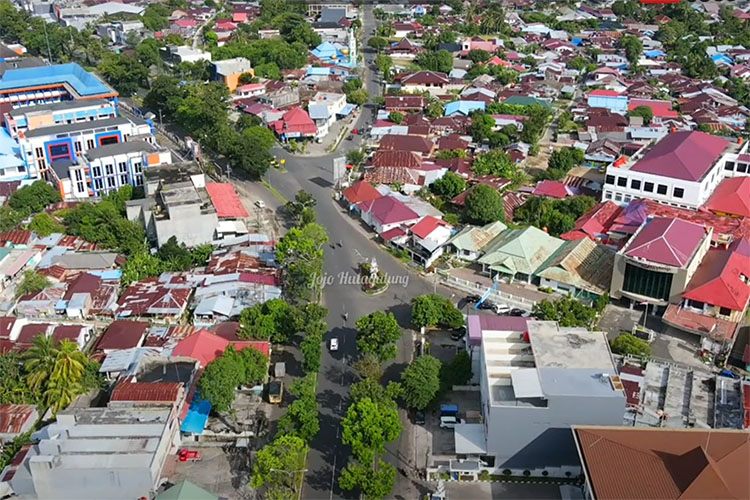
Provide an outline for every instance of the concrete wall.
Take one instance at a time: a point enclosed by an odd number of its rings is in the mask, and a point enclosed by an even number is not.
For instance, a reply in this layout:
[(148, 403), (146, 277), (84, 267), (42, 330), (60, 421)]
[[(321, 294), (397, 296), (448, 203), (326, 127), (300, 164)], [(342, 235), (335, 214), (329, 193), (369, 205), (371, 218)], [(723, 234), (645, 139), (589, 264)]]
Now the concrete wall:
[(194, 210), (175, 210), (175, 206), (170, 209), (170, 218), (161, 220), (153, 219), (152, 223), (159, 246), (163, 245), (171, 236), (175, 236), (179, 242), (185, 243), (189, 247), (212, 242), (214, 238), (214, 233), (218, 223), (218, 218), (216, 213), (204, 214), (200, 213), (198, 206), (185, 208), (194, 208)]
[(130, 500), (147, 496), (154, 485), (150, 471), (147, 463), (141, 468), (120, 469), (115, 466), (107, 467), (106, 470), (97, 468), (81, 469), (54, 468), (51, 463), (37, 462), (29, 463), (35, 489), (38, 500), (99, 500), (103, 499), (114, 500)]

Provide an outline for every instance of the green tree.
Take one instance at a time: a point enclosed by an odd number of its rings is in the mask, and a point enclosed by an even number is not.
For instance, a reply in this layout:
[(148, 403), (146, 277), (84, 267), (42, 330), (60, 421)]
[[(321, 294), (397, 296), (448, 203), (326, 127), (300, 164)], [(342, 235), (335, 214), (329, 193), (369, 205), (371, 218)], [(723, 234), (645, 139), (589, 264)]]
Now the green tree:
[(38, 180), (29, 185), (23, 187), (14, 192), (8, 200), (8, 204), (12, 209), (25, 216), (39, 212), (49, 205), (61, 201), (61, 197), (59, 191), (43, 180)]
[(454, 385), (465, 385), (472, 379), (471, 359), (466, 351), (462, 350), (457, 352), (450, 364), (442, 364), (440, 371), (440, 377), (441, 393), (451, 390)]
[(406, 403), (407, 407), (422, 410), (426, 408), (433, 400), (438, 393), (440, 386), (440, 372), (442, 364), (439, 360), (429, 355), (416, 357), (404, 371), (402, 375), (403, 398)]
[(362, 463), (367, 464), (373, 463), (376, 456), (385, 452), (385, 445), (398, 437), (402, 429), (397, 408), (393, 405), (378, 403), (366, 397), (350, 405), (342, 424), (342, 442), (351, 447), (353, 456)]
[(162, 62), (160, 54), (160, 43), (156, 40), (151, 38), (147, 38), (138, 43), (135, 49), (135, 54), (137, 59), (144, 67), (149, 68), (153, 66), (160, 66)]
[(437, 72), (448, 73), (453, 69), (453, 57), (450, 52), (444, 50), (440, 50), (435, 52), (423, 52), (417, 55), (414, 61), (416, 65), (425, 70), (429, 70)]
[(368, 41), (368, 46), (374, 49), (379, 52), (386, 48), (388, 45), (388, 41), (382, 37), (377, 36), (371, 37)]
[(567, 296), (553, 302), (546, 299), (534, 305), (532, 311), (532, 315), (539, 320), (556, 321), (563, 327), (587, 327), (591, 326), (596, 318), (596, 311), (591, 307), (585, 305), (573, 297)]
[(19, 225), (25, 218), (23, 214), (15, 210), (8, 205), (0, 206), (0, 232), (10, 231)]
[(358, 333), (357, 338), (357, 346), (360, 353), (373, 355), (383, 362), (396, 357), (397, 353), (397, 348), (396, 343), (401, 337), (401, 330), (393, 314), (380, 311), (376, 311), (368, 315), (359, 318), (356, 323)]
[(283, 271), (284, 292), (286, 297), (295, 302), (302, 302), (307, 301), (317, 296), (319, 288), (319, 278), (322, 274), (323, 258), (322, 246), (329, 240), (324, 228), (318, 224), (310, 223), (303, 226), (291, 228), (276, 246), (276, 258)]
[(388, 118), (390, 121), (398, 125), (402, 123), (404, 119), (405, 115), (402, 113), (395, 111), (389, 113)]
[(273, 62), (269, 62), (263, 63), (255, 67), (255, 76), (274, 80), (282, 80), (281, 71), (277, 63)]
[(247, 138), (254, 137), (255, 139), (250, 141), (261, 145), (265, 149), (270, 149), (276, 142), (276, 137), (267, 127), (259, 126), (251, 126), (243, 130), (243, 137)]
[(358, 167), (362, 165), (366, 159), (365, 153), (360, 149), (355, 149), (347, 152), (346, 157), (348, 163)]
[(378, 54), (375, 59), (374, 63), (376, 67), (383, 75), (386, 81), (390, 81), (391, 75), (391, 70), (394, 65), (393, 59), (389, 56), (385, 54)]
[(614, 353), (622, 355), (629, 355), (647, 358), (651, 356), (651, 347), (646, 341), (631, 334), (622, 334), (610, 342), (611, 348)]
[(643, 118), (643, 122), (645, 125), (649, 125), (653, 118), (653, 110), (648, 106), (639, 106), (632, 110), (628, 112), (628, 116), (639, 116)]
[(184, 87), (180, 86), (180, 82), (177, 78), (167, 75), (160, 75), (151, 82), (149, 91), (144, 99), (144, 105), (156, 113), (162, 112), (162, 118), (172, 118), (176, 116), (178, 109), (185, 94)]
[(36, 392), (42, 392), (49, 380), (55, 367), (56, 351), (52, 337), (47, 337), (42, 330), (32, 339), (32, 347), (22, 355), (22, 359), (25, 359), (24, 369), (26, 373), (26, 380), (30, 389)]
[(303, 190), (301, 190), (296, 193), (294, 201), (287, 202), (286, 207), (290, 214), (293, 220), (299, 223), (305, 211), (305, 210), (314, 209), (317, 203), (314, 197), (309, 193)]
[(239, 352), (233, 346), (229, 346), (222, 354), (207, 365), (201, 377), (198, 381), (198, 386), (201, 398), (209, 401), (216, 412), (221, 413), (229, 411), (234, 401), (236, 387), (243, 385), (254, 385), (260, 382), (265, 378), (268, 368), (268, 358), (255, 349), (248, 347)]
[(130, 256), (122, 267), (122, 284), (126, 286), (150, 277), (157, 276), (164, 271), (164, 262), (156, 256), (146, 252), (139, 252)]
[(52, 285), (50, 281), (47, 277), (29, 269), (29, 270), (24, 271), (23, 277), (21, 282), (16, 289), (16, 297), (21, 297), (34, 294)]
[(347, 102), (362, 107), (369, 99), (369, 94), (363, 89), (359, 89), (351, 92), (347, 94)]
[(159, 31), (165, 28), (168, 24), (168, 18), (171, 13), (168, 7), (164, 4), (157, 3), (155, 4), (149, 4), (143, 13), (142, 20), (145, 27), (152, 31)]
[(48, 236), (53, 233), (64, 233), (65, 229), (64, 225), (59, 222), (47, 213), (42, 213), (35, 215), (29, 224), (28, 229), (33, 231), (38, 235), (43, 237)]
[(509, 156), (503, 151), (499, 149), (494, 149), (476, 157), (471, 170), (477, 175), (490, 175), (496, 177), (512, 178), (517, 176), (518, 167), (511, 161)]
[(252, 307), (243, 310), (240, 315), (240, 328), (237, 334), (242, 338), (269, 339), (275, 342), (287, 342), (297, 330), (295, 319), (295, 309), (282, 299), (273, 299), (266, 302), (257, 304)]
[(301, 483), (300, 476), (304, 467), (307, 447), (303, 439), (294, 435), (283, 435), (279, 434), (271, 443), (266, 445), (256, 453), (250, 484), (254, 490), (264, 486), (268, 488), (268, 494), (277, 496), (272, 498), (296, 498), (299, 487)]
[(505, 221), (505, 216), (502, 197), (493, 187), (483, 184), (479, 184), (473, 187), (466, 197), (464, 211), (467, 219), (476, 224), (484, 224), (496, 221)]
[(148, 86), (148, 68), (137, 59), (128, 55), (111, 53), (107, 53), (99, 63), (97, 67), (98, 73), (102, 75), (121, 95), (126, 97), (135, 94), (139, 88)]
[(480, 49), (471, 49), (468, 54), (469, 59), (475, 64), (479, 63), (483, 63), (490, 59), (492, 55), (488, 51)]
[(64, 338), (55, 352), (54, 366), (47, 382), (44, 394), (45, 403), (52, 411), (53, 415), (70, 404), (76, 396), (85, 390), (81, 382), (83, 378), (88, 360), (75, 343)]
[(349, 491), (357, 490), (361, 491), (363, 499), (368, 500), (382, 499), (387, 497), (391, 494), (395, 481), (396, 472), (393, 466), (379, 459), (373, 466), (356, 461), (351, 462), (343, 469), (339, 478), (339, 484), (342, 489)]
[(587, 196), (577, 196), (561, 200), (557, 200), (541, 197), (531, 197), (520, 207), (515, 212), (515, 221), (522, 224), (533, 225), (542, 229), (546, 229), (549, 234), (556, 236), (574, 229), (576, 219), (592, 208), (597, 203), (594, 198)]
[(626, 57), (631, 64), (634, 65), (638, 62), (643, 49), (643, 45), (639, 38), (631, 35), (626, 35), (621, 38), (620, 43), (621, 48), (625, 49)]
[(430, 189), (436, 194), (446, 199), (450, 199), (465, 191), (466, 189), (466, 182), (464, 178), (452, 172), (447, 172), (445, 175), (430, 185)]
[(310, 373), (303, 378), (298, 380), (290, 389), (290, 392), (297, 397), (289, 406), (287, 412), (283, 415), (279, 421), (279, 431), (284, 434), (292, 434), (301, 438), (305, 443), (309, 443), (319, 431), (318, 404), (317, 406), (315, 387), (317, 373)]

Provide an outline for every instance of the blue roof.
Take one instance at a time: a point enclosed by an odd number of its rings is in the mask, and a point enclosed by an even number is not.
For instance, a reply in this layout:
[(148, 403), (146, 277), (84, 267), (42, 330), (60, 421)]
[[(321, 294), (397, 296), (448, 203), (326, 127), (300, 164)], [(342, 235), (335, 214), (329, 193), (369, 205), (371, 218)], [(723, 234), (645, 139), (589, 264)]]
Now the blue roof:
[(344, 116), (346, 116), (350, 114), (356, 107), (356, 105), (348, 103), (347, 103), (338, 114)]
[(0, 127), (0, 155), (7, 155), (11, 156), (15, 155), (20, 154), (20, 148), (15, 140), (10, 136), (5, 127)]
[(88, 273), (99, 277), (104, 280), (119, 280), (122, 276), (122, 270), (116, 270), (91, 271), (88, 272)]
[(649, 58), (658, 57), (663, 57), (667, 55), (666, 53), (660, 50), (655, 49), (656, 50), (645, 51), (643, 55)]
[(64, 83), (69, 84), (72, 89), (81, 96), (89, 96), (114, 93), (113, 89), (106, 85), (93, 74), (86, 71), (76, 63), (70, 63), (57, 65), (7, 70), (0, 81), (0, 90), (8, 90)]
[(714, 62), (719, 61), (721, 60), (731, 64), (733, 62), (731, 58), (725, 54), (716, 54), (711, 57), (711, 58)]
[(329, 75), (330, 71), (330, 68), (326, 67), (309, 67), (307, 70), (307, 76), (325, 76)]
[(486, 103), (482, 101), (455, 101), (449, 103), (445, 105), (445, 115), (449, 116), (456, 113), (467, 115), (473, 111), (478, 110), (485, 110)]
[(337, 54), (339, 51), (333, 43), (329, 42), (323, 42), (311, 51), (314, 56), (320, 58), (330, 57)]
[(206, 400), (201, 400), (197, 391), (196, 392), (190, 405), (190, 407), (181, 427), (181, 432), (196, 434), (200, 435), (204, 431), (212, 405)]

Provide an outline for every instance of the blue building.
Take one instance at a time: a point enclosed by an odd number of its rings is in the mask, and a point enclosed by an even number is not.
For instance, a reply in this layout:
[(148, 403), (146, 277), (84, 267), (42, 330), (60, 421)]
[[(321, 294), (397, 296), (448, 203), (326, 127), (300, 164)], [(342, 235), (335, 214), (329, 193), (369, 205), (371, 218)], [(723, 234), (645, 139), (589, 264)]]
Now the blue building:
[(628, 109), (628, 97), (615, 91), (602, 89), (590, 91), (587, 103), (589, 107), (596, 108), (604, 108), (619, 114), (626, 114)]

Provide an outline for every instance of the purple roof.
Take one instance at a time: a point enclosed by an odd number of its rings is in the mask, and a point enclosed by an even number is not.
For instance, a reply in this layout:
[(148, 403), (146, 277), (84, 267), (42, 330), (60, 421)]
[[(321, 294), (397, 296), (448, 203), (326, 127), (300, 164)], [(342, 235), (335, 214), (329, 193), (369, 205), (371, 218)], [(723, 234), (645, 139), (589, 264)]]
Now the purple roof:
[(527, 323), (531, 318), (508, 316), (502, 316), (475, 314), (469, 314), (467, 321), (467, 326), (469, 341), (469, 345), (476, 346), (481, 344), (482, 334), (483, 330), (494, 331), (501, 331), (525, 333), (527, 330)]
[(707, 233), (705, 227), (701, 225), (674, 218), (655, 217), (647, 221), (629, 244), (625, 254), (630, 257), (643, 259), (653, 262), (678, 267), (686, 266)]
[(721, 155), (729, 143), (726, 140), (703, 132), (691, 131), (682, 131), (669, 134), (644, 155), (631, 169), (631, 171), (646, 173), (672, 178), (693, 181), (700, 180)]
[(371, 212), (373, 217), (378, 220), (381, 224), (389, 224), (417, 219), (420, 216), (405, 204), (394, 197), (389, 196), (385, 196), (371, 201), (363, 202), (359, 204), (362, 209)]

